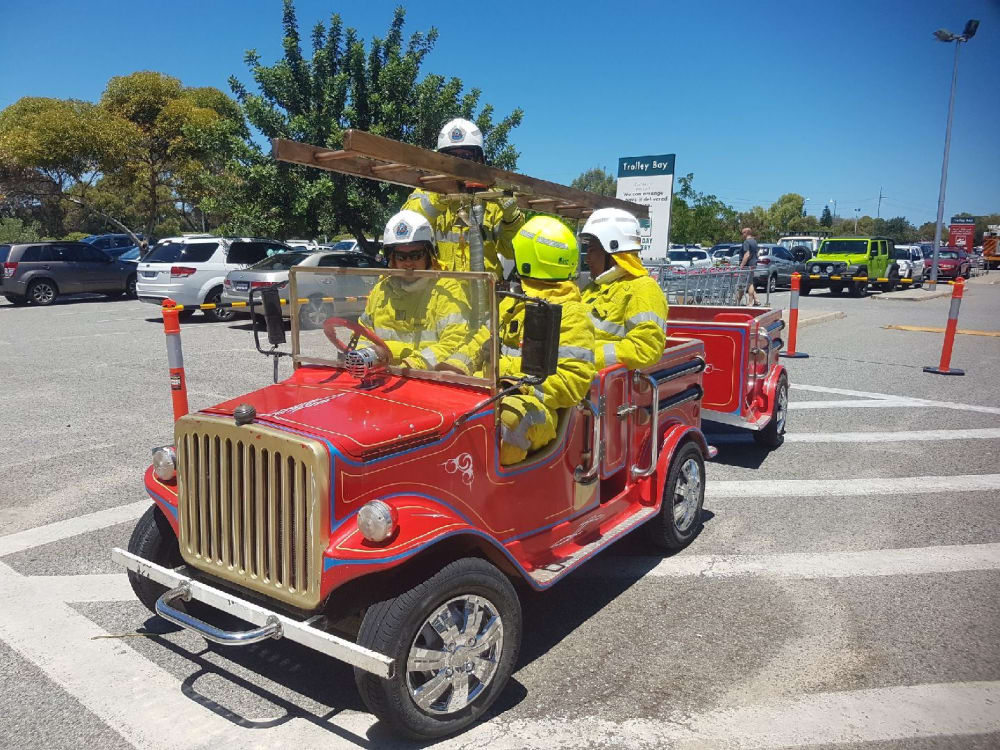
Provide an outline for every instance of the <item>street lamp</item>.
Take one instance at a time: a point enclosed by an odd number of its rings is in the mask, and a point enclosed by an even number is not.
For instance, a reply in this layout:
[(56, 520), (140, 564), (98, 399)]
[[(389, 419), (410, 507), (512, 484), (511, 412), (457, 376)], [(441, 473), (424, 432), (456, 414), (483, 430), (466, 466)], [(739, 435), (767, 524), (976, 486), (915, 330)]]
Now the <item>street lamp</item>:
[(857, 233), (858, 221), (861, 208), (856, 208), (854, 209), (855, 213), (855, 223), (854, 230), (855, 236)]
[(952, 124), (960, 45), (973, 37), (978, 29), (979, 21), (971, 18), (966, 24), (961, 35), (957, 35), (945, 29), (940, 29), (934, 32), (935, 38), (939, 41), (947, 43), (955, 42), (955, 53), (947, 121), (944, 151), (943, 157), (932, 259), (931, 276), (929, 287), (932, 291), (936, 286), (938, 271), (939, 248), (941, 239), (949, 157)]

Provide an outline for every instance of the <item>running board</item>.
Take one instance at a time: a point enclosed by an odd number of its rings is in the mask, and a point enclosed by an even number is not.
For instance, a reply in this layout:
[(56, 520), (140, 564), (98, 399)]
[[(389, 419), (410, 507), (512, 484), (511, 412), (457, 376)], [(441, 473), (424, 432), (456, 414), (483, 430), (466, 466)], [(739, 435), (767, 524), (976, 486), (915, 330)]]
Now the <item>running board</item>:
[(658, 508), (643, 507), (639, 512), (629, 516), (607, 531), (594, 541), (580, 548), (568, 557), (561, 561), (548, 564), (527, 573), (538, 587), (547, 587), (564, 575), (568, 573), (592, 555), (616, 541), (654, 516), (659, 512)]

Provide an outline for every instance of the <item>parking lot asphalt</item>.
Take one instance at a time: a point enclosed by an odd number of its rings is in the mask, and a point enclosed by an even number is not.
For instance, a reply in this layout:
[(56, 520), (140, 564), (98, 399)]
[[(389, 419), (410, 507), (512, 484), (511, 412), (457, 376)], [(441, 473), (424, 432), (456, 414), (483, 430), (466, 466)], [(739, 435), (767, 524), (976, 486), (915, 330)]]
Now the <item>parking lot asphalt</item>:
[[(487, 721), (441, 747), (542, 748), (775, 748), (780, 747), (983, 748), (1000, 746), (1000, 392), (996, 375), (1000, 338), (958, 336), (952, 361), (965, 377), (930, 376), (921, 367), (938, 362), (941, 334), (887, 329), (884, 325), (944, 326), (949, 306), (947, 298), (894, 304), (815, 293), (801, 299), (802, 315), (834, 310), (845, 316), (803, 328), (797, 347), (811, 357), (786, 361), (792, 386), (787, 441), (769, 454), (732, 428), (704, 424), (720, 454), (709, 464), (703, 530), (689, 548), (667, 559), (632, 534), (546, 593), (524, 596), (525, 636), (517, 672)], [(363, 709), (348, 667), (281, 640), (227, 651), (149, 617), (108, 555), (112, 546), (124, 546), (145, 503), (141, 479), (151, 447), (171, 442), (172, 422), (162, 327), (156, 307), (92, 297), (41, 308), (0, 305), (0, 692), (0, 748), (392, 747), (397, 744)], [(182, 328), (191, 408), (202, 408), (271, 382), (270, 362), (254, 352), (247, 320), (217, 325), (197, 316)], [(987, 278), (967, 288), (959, 328), (997, 331), (1000, 287)], [(788, 305), (785, 292), (771, 296), (773, 305)]]

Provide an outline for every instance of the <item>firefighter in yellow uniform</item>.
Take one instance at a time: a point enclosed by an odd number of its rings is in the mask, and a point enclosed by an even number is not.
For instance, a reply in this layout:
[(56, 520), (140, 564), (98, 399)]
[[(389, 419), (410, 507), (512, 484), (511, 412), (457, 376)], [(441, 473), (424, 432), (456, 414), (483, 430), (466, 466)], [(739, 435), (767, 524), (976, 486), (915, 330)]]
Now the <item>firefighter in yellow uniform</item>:
[[(588, 396), (594, 375), (594, 331), (574, 280), (579, 260), (578, 244), (572, 232), (560, 221), (551, 217), (537, 216), (526, 222), (513, 241), (516, 265), (524, 295), (541, 299), (562, 306), (557, 372), (536, 386), (522, 385), (521, 392), (505, 396), (498, 407), (501, 426), (500, 462), (505, 465), (519, 462), (554, 439), (558, 422), (558, 410), (572, 407)], [(498, 316), (499, 350), (499, 377), (508, 382), (521, 378), (521, 349), (525, 312), (525, 301), (506, 297), (501, 300)], [(477, 336), (465, 350), (452, 356), (445, 365), (450, 369), (468, 373), (470, 359), (473, 367), (483, 367), (482, 342)]]
[[(466, 206), (446, 200), (443, 195), (418, 189), (410, 195), (403, 208), (422, 214), (435, 229), (440, 269), (448, 271), (470, 271), (469, 224), (471, 220)], [(505, 278), (504, 260), (511, 264), (513, 257), (513, 239), (525, 221), (514, 197), (508, 197), (501, 200), (485, 200), (482, 230), (484, 245), (484, 268), (501, 279)], [(482, 133), (475, 124), (460, 118), (449, 121), (439, 133), (437, 151), (457, 157), (485, 163)]]
[(586, 252), (586, 261), (591, 273), (591, 283), (583, 290), (582, 299), (588, 307), (596, 338), (595, 363), (598, 370), (619, 363), (631, 369), (643, 368), (657, 363), (662, 357), (666, 337), (668, 306), (665, 296), (656, 281), (651, 278), (639, 259), (640, 241), (638, 219), (622, 209), (608, 208), (593, 211), (580, 234), (580, 241)]
[[(408, 279), (397, 277), (383, 277), (376, 283), (369, 295), (364, 313), (359, 318), (359, 322), (370, 329), (384, 341), (389, 351), (375, 351), (379, 359), (389, 358), (388, 364), (419, 369), (433, 369), (466, 343), (468, 332), (469, 308), (465, 291), (458, 280), (426, 278)], [(390, 219), (384, 231), (383, 244), (389, 267), (397, 269), (428, 270), (437, 268), (435, 247), (432, 228), (424, 217), (414, 212), (403, 210)], [(369, 348), (380, 349), (364, 339)]]

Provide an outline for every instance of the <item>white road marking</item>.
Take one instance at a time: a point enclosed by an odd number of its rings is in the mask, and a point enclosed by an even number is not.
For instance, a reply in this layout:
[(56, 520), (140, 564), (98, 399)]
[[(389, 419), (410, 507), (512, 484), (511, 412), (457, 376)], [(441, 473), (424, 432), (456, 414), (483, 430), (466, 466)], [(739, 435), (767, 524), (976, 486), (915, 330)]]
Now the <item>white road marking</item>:
[(993, 570), (1000, 570), (1000, 543), (977, 544), (822, 553), (788, 553), (761, 555), (679, 555), (649, 566), (657, 558), (641, 557), (613, 557), (599, 558), (581, 571), (583, 576), (654, 578), (702, 577), (713, 578), (752, 577), (806, 579), (914, 575)]
[(792, 497), (894, 495), (988, 491), (1000, 491), (1000, 474), (933, 476), (886, 478), (859, 478), (807, 480), (743, 480), (709, 481), (705, 484), (705, 501), (721, 498), (746, 498), (756, 502), (763, 498)]
[[(838, 432), (822, 433), (790, 432), (786, 434), (784, 441), (794, 443), (863, 443), (937, 441), (949, 440), (994, 439), (1000, 438), (1000, 428), (971, 428), (969, 429), (952, 429), (880, 432)], [(748, 443), (753, 441), (753, 435), (747, 432), (737, 433), (709, 433), (705, 435), (710, 445)]]
[(884, 408), (905, 407), (913, 409), (919, 406), (911, 401), (901, 400), (883, 400), (827, 400), (805, 401), (793, 401), (788, 404), (788, 408), (793, 410), (804, 409), (834, 409), (857, 408)]
[(896, 401), (907, 401), (916, 405), (993, 414), (1000, 414), (1000, 408), (918, 398), (829, 387), (792, 383), (789, 388), (800, 390), (881, 400)]
[(115, 507), (0, 537), (0, 557), (74, 536), (94, 531), (136, 519), (151, 505), (151, 501), (146, 500)]

